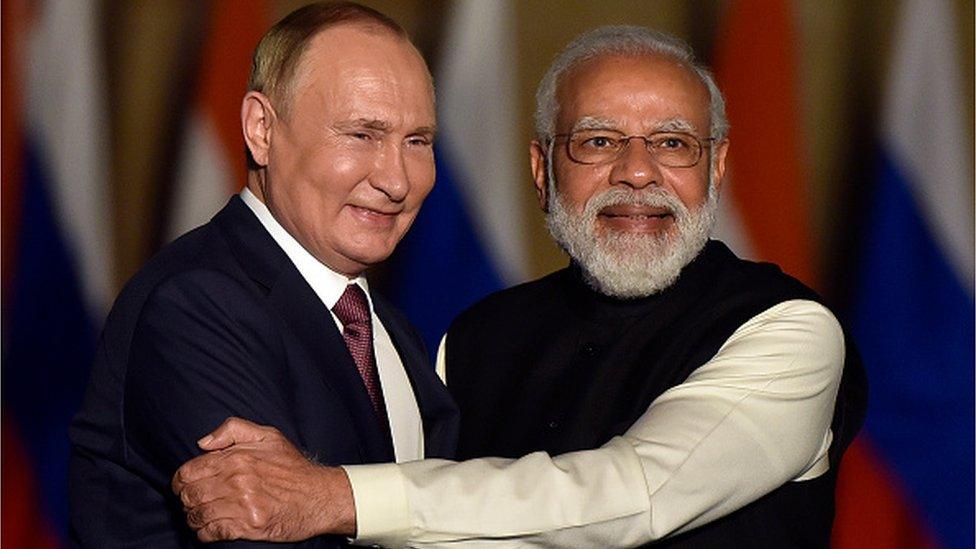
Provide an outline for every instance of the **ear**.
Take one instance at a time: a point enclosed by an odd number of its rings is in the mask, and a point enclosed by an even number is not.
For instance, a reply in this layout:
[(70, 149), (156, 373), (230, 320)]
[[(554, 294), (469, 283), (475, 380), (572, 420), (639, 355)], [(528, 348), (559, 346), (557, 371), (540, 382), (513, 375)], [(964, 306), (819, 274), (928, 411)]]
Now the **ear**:
[(716, 192), (720, 193), (726, 170), (726, 159), (729, 146), (729, 141), (727, 138), (712, 145), (712, 153), (714, 156), (714, 170), (712, 176), (712, 180), (716, 188)]
[(548, 201), (547, 150), (543, 143), (536, 140), (532, 140), (529, 147), (530, 157), (530, 163), (534, 184), (541, 209), (548, 214)]
[(254, 91), (249, 91), (244, 97), (241, 109), (241, 118), (244, 140), (255, 162), (262, 167), (267, 166), (271, 137), (271, 132), (276, 116), (270, 101), (264, 94)]

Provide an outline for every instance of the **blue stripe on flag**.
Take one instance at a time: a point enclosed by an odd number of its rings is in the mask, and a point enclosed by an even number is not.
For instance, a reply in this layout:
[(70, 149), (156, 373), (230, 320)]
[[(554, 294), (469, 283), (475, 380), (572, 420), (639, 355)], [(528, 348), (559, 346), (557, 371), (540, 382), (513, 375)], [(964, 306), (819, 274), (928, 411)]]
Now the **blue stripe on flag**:
[(866, 431), (910, 492), (926, 520), (946, 547), (973, 548), (974, 426), (974, 305), (921, 216), (906, 179), (889, 157), (883, 157), (880, 165), (881, 177), (870, 217), (853, 318), (853, 331), (867, 366), (870, 384), (870, 397)]
[(2, 395), (4, 409), (17, 424), (35, 471), (41, 492), (39, 499), (52, 523), (67, 540), (67, 469), (69, 450), (67, 426), (80, 404), (94, 354), (96, 334), (83, 300), (75, 268), (53, 215), (45, 183), (44, 167), (38, 159), (37, 148), (28, 143), (25, 167), (22, 224), (18, 239), (18, 255), (13, 283), (8, 343), (4, 346)]
[(437, 183), (426, 201), (411, 230), (398, 247), (389, 264), (390, 279), (386, 291), (396, 305), (402, 309), (421, 332), (430, 352), (435, 353), (441, 337), (454, 317), (464, 309), (489, 293), (503, 288), (498, 268), (492, 264), (482, 242), (477, 235), (457, 186), (457, 176), (446, 151), (440, 148), (436, 152)]

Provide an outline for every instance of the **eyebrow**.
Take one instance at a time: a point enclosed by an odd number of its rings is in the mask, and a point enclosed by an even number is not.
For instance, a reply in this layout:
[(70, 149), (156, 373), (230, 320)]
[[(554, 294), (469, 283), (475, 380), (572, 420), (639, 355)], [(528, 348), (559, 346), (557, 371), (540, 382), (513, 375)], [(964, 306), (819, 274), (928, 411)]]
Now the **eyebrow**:
[(696, 129), (694, 125), (685, 119), (679, 118), (672, 118), (664, 121), (656, 127), (655, 131), (677, 131), (690, 132), (694, 133)]
[[(384, 120), (361, 117), (356, 119), (340, 122), (334, 125), (337, 130), (346, 130), (365, 129), (387, 133), (391, 133), (394, 129), (393, 124)], [(420, 134), (432, 136), (436, 134), (436, 126), (421, 126), (411, 131), (410, 134)]]
[[(577, 121), (572, 128), (571, 132), (583, 130), (612, 130), (619, 131), (619, 123), (614, 119), (590, 116), (584, 116)], [(683, 118), (674, 117), (663, 121), (656, 126), (653, 131), (655, 132), (666, 131), (664, 132), (672, 131), (695, 132), (695, 125)]]
[(418, 134), (432, 136), (436, 135), (437, 130), (436, 126), (422, 126), (417, 128), (410, 132), (410, 134), (416, 135)]
[(359, 129), (365, 129), (383, 132), (386, 133), (391, 132), (393, 128), (391, 123), (383, 120), (366, 118), (359, 118), (351, 120), (336, 123), (335, 127), (342, 130)]
[(609, 129), (616, 130), (619, 126), (616, 121), (608, 118), (595, 117), (591, 116), (585, 116), (576, 121), (576, 122), (571, 129), (571, 133), (582, 130), (594, 130)]

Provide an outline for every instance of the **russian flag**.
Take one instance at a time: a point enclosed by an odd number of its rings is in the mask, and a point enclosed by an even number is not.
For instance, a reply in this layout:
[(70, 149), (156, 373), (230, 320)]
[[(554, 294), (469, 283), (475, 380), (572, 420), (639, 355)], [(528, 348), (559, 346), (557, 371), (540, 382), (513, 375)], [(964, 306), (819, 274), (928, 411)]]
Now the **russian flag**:
[(891, 548), (929, 546), (967, 549), (974, 546), (974, 230), (972, 157), (956, 56), (955, 26), (948, 1), (907, 0), (902, 6), (881, 118), (880, 153), (877, 160), (877, 179), (867, 218), (853, 310), (853, 329), (869, 373), (870, 401), (864, 439), (870, 446), (859, 468), (844, 472), (845, 489), (862, 503), (837, 525), (850, 541), (837, 546), (856, 547), (880, 543)]
[(507, 1), (489, 2), (466, 0), (453, 4), (435, 71), (439, 133), (436, 144), (437, 182), (413, 226), (391, 259), (386, 278), (388, 294), (419, 328), (430, 351), (434, 351), (452, 319), (464, 309), (489, 293), (526, 279), (524, 196), (518, 186), (529, 185), (526, 151), (513, 136), (518, 135), (515, 38), (513, 5)]
[(11, 547), (56, 547), (66, 544), (67, 516), (66, 480), (69, 449), (67, 427), (81, 400), (94, 352), (96, 333), (110, 302), (113, 264), (109, 234), (109, 178), (107, 158), (108, 142), (97, 27), (99, 2), (81, 0), (53, 0), (42, 3), (3, 1), (3, 262), (3, 368), (2, 521), (3, 543)]

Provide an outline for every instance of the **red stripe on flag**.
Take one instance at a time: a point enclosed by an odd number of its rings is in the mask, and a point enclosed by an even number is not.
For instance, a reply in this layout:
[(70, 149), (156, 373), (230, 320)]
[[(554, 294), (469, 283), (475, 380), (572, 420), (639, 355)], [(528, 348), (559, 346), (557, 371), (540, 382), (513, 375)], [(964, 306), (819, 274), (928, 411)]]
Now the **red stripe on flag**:
[(202, 110), (216, 128), (223, 152), (230, 161), (233, 170), (234, 192), (243, 187), (246, 179), (246, 171), (240, 118), (241, 98), (245, 92), (253, 51), (267, 27), (269, 9), (264, 1), (220, 0), (214, 3), (210, 15), (210, 28), (202, 59), (199, 99)]
[(799, 99), (796, 71), (795, 38), (789, 3), (778, 0), (745, 0), (730, 3), (716, 52), (716, 77), (726, 97), (728, 117), (732, 128), (728, 161), (732, 195), (758, 259), (777, 263), (788, 273), (813, 286), (817, 284), (808, 218), (809, 206), (804, 188), (803, 172), (800, 160)]
[(918, 515), (905, 503), (907, 499), (895, 480), (864, 438), (859, 437), (845, 455), (839, 474), (837, 493), (837, 506), (832, 543), (834, 549), (861, 549), (867, 547), (895, 549), (915, 549), (936, 547), (932, 537), (919, 522)]
[(2, 250), (0, 260), (3, 267), (1, 287), (4, 298), (4, 319), (9, 318), (6, 308), (11, 294), (11, 284), (22, 205), (21, 201), (23, 180), (23, 127), (22, 106), (23, 66), (25, 51), (25, 40), (29, 14), (26, 0), (4, 0), (0, 6), (0, 28), (0, 89), (3, 99), (0, 103), (0, 124), (2, 128), (2, 184), (2, 197), (0, 214), (2, 221)]
[(2, 428), (2, 462), (0, 476), (2, 484), (2, 496), (0, 500), (2, 507), (2, 522), (0, 522), (0, 545), (11, 548), (56, 549), (59, 545), (58, 539), (42, 512), (37, 495), (37, 487), (34, 481), (34, 474), (25, 450), (12, 424), (4, 417)]

